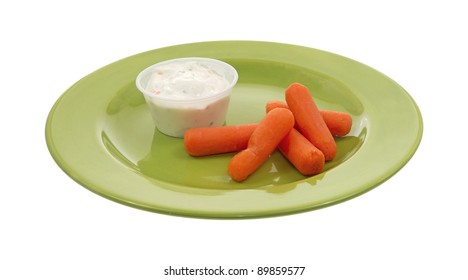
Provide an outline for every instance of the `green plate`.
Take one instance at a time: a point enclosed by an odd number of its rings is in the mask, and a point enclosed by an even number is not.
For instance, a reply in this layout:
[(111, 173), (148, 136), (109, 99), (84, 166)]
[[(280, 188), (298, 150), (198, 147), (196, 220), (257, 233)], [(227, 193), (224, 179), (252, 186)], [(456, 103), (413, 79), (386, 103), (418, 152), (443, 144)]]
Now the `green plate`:
[[(379, 185), (403, 167), (416, 151), (422, 136), (422, 117), (416, 104), (403, 88), (386, 76), (363, 64), (335, 54), (301, 46), (266, 42), (246, 41), (216, 41), (180, 45), (158, 49), (135, 55), (110, 64), (88, 75), (69, 88), (59, 99), (50, 111), (46, 126), (47, 145), (55, 161), (72, 179), (97, 194), (120, 203), (145, 210), (174, 215), (210, 218), (247, 218), (273, 216), (302, 212), (336, 204), (357, 196)], [(163, 135), (155, 129), (144, 99), (135, 86), (135, 78), (141, 70), (155, 63), (169, 59), (189, 56), (209, 57), (222, 60), (234, 66), (239, 74), (239, 80), (233, 91), (226, 124), (258, 123), (265, 114), (265, 103), (270, 100), (284, 100), (284, 90), (290, 83), (299, 82), (309, 87), (319, 108), (350, 112), (353, 118), (353, 128), (348, 136), (337, 139), (338, 154), (334, 160), (327, 163), (323, 173), (312, 177), (304, 177), (277, 151), (250, 177), (242, 183), (231, 182), (227, 172), (227, 165), (233, 154), (227, 154), (197, 158), (190, 157), (184, 150), (183, 140)]]

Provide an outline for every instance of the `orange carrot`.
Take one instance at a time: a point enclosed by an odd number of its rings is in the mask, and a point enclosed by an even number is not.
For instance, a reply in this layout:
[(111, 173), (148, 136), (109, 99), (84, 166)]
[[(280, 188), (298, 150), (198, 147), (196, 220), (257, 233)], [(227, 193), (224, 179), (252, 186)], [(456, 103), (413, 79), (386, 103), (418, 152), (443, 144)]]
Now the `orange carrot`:
[(310, 176), (315, 175), (323, 171), (325, 160), (323, 153), (318, 149), (308, 140), (299, 132), (294, 128), (281, 140), (278, 146), (279, 151), (293, 164), (300, 173), (306, 176)]
[(332, 135), (340, 137), (347, 135), (350, 131), (352, 126), (352, 120), (351, 115), (345, 112), (332, 111), (328, 110), (320, 110), (321, 115), (328, 128), (332, 134)]
[(324, 154), (326, 160), (332, 160), (336, 154), (336, 143), (331, 133), (325, 123), (307, 87), (298, 83), (292, 83), (286, 90), (285, 95), (286, 101), (295, 118), (298, 127), (302, 134)]
[(280, 142), (290, 131), (294, 125), (294, 117), (291, 111), (283, 108), (277, 108), (267, 113), (253, 133), (250, 138), (246, 149), (236, 154), (230, 161), (228, 165), (228, 172), (233, 180), (239, 182), (244, 180), (260, 167), (261, 165), (277, 147)]
[(270, 100), (272, 101), (268, 101), (266, 105), (266, 112), (268, 112), (275, 108), (282, 108), (289, 109), (289, 106), (285, 102), (277, 100)]
[[(322, 172), (325, 162), (324, 154), (317, 148), (294, 127), (281, 141), (278, 146), (278, 150), (293, 164), (300, 173), (306, 176), (311, 176)], [(290, 110), (286, 103), (279, 101), (272, 101), (267, 103), (266, 107), (267, 113), (276, 108), (284, 108)]]
[[(334, 111), (328, 110), (319, 110), (322, 117), (333, 136), (341, 137), (348, 134), (352, 126), (352, 120), (351, 115), (345, 112)], [(284, 108), (289, 109), (289, 106), (284, 102), (276, 100), (268, 102), (266, 106), (266, 111), (272, 110), (274, 108)], [(296, 126), (294, 127), (297, 129), (299, 128)]]
[(247, 144), (252, 133), (258, 125), (256, 124), (242, 124), (244, 125), (197, 128), (193, 128), (186, 131), (184, 135), (184, 144), (188, 153), (193, 156), (204, 156), (222, 153), (237, 152), (247, 148)]
[[(200, 128), (194, 128), (187, 130), (184, 136), (184, 141), (185, 147), (188, 153), (193, 156), (205, 156), (223, 153), (236, 152), (246, 149), (250, 136), (258, 125), (256, 124), (246, 124), (244, 125), (231, 126)], [(278, 149), (283, 155), (287, 159), (297, 168), (300, 173), (306, 176), (314, 175), (321, 172), (324, 166), (324, 158), (323, 153), (319, 150), (299, 132), (293, 128), (281, 141), (278, 146)]]

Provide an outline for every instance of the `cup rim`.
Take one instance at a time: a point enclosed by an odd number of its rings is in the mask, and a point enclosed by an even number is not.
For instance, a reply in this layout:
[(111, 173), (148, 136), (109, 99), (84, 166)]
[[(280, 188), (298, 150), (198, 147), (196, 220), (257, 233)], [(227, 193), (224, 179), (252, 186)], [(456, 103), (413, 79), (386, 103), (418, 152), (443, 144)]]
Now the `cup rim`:
[[(136, 86), (140, 92), (142, 92), (144, 95), (154, 99), (168, 102), (181, 103), (188, 103), (208, 100), (217, 98), (227, 92), (234, 87), (238, 80), (238, 73), (236, 69), (231, 65), (223, 61), (217, 59), (205, 57), (180, 57), (178, 58), (170, 59), (161, 61), (157, 63), (151, 65), (141, 71), (137, 76), (135, 82)], [(159, 96), (152, 94), (142, 87), (141, 82), (142, 77), (148, 72), (157, 67), (163, 65), (180, 61), (206, 61), (220, 65), (225, 67), (233, 73), (233, 78), (226, 88), (222, 89), (217, 93), (213, 95), (202, 97), (193, 98), (187, 99), (176, 99)]]

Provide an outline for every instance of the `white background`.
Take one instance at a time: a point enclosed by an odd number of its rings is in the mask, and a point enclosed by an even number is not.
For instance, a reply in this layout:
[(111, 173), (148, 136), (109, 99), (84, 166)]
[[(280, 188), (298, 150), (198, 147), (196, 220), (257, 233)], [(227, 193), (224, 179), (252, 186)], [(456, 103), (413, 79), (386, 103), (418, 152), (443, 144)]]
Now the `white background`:
[[(215, 277), (163, 277), (163, 270), (170, 266), (245, 268), (254, 269), (258, 266), (306, 266), (305, 276), (263, 277), (258, 279), (468, 279), (467, 180), (466, 122), (467, 66), (467, 10), (460, 1), (239, 1), (54, 1), (3, 1), (0, 5), (1, 136), (0, 279), (224, 279)], [(367, 64), (394, 79), (410, 93), (420, 107), (424, 121), (424, 135), (418, 150), (410, 162), (397, 174), (374, 190), (347, 202), (316, 211), (276, 218), (231, 221), (194, 219), (168, 216), (138, 210), (112, 202), (90, 192), (67, 177), (55, 163), (47, 150), (44, 134), (46, 117), (53, 104), (66, 89), (82, 77), (116, 60), (145, 51), (178, 44), (213, 40), (261, 40), (302, 45), (337, 53)], [(241, 279), (256, 279), (254, 274)]]

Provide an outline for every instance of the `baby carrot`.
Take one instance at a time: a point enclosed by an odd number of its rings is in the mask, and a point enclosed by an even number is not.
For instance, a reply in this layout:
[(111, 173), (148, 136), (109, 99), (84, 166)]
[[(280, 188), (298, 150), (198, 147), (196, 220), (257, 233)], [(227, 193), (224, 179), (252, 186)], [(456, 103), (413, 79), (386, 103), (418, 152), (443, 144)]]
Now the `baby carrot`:
[[(277, 100), (271, 100), (273, 101), (268, 101), (266, 105), (266, 112), (268, 112), (276, 108), (281, 108), (288, 109), (289, 111), (289, 106), (284, 102)], [(296, 121), (294, 128), (297, 130), (299, 130), (299, 126), (298, 128), (297, 123)]]
[(277, 100), (270, 100), (272, 101), (268, 101), (266, 105), (266, 112), (268, 112), (275, 108), (282, 108), (289, 109), (289, 106), (285, 102)]
[[(345, 112), (334, 111), (328, 110), (319, 110), (322, 117), (333, 136), (341, 137), (347, 135), (351, 129), (352, 125), (352, 120), (351, 115)], [(266, 106), (266, 111), (272, 110), (274, 108), (284, 108), (289, 109), (289, 106), (284, 102), (278, 100), (274, 100), (268, 102)], [(299, 128), (296, 126), (294, 127), (297, 129)]]
[[(278, 146), (278, 149), (286, 159), (288, 159), (296, 168), (300, 173), (306, 176), (313, 176), (323, 171), (325, 160), (323, 153), (317, 148), (294, 127), (281, 141)], [(267, 113), (276, 108), (282, 108), (289, 109), (286, 103), (279, 101), (272, 101), (267, 103), (266, 109)]]
[(253, 132), (250, 138), (246, 149), (236, 154), (230, 161), (228, 165), (228, 172), (233, 180), (239, 182), (244, 180), (260, 167), (261, 165), (277, 147), (280, 142), (290, 131), (294, 125), (294, 117), (291, 111), (283, 108), (277, 108), (267, 113), (258, 126)]
[(331, 133), (335, 136), (340, 137), (347, 135), (350, 131), (352, 126), (352, 120), (351, 115), (345, 112), (332, 111), (328, 110), (320, 110), (321, 115), (323, 119)]
[[(185, 147), (188, 153), (193, 156), (204, 156), (223, 153), (236, 152), (246, 149), (250, 136), (258, 125), (256, 124), (247, 124), (243, 125), (200, 128), (193, 128), (186, 131), (184, 137), (184, 141)], [(319, 150), (299, 132), (293, 128), (281, 141), (278, 146), (278, 149), (283, 155), (287, 159), (297, 168), (300, 173), (306, 176), (310, 176), (321, 172), (324, 165), (324, 158), (323, 153)]]
[(300, 173), (306, 176), (310, 176), (315, 175), (323, 171), (325, 160), (323, 153), (318, 149), (308, 140), (299, 132), (294, 128), (281, 140), (278, 146), (279, 151), (293, 164)]
[(295, 118), (297, 125), (302, 134), (324, 154), (326, 160), (332, 160), (336, 154), (336, 143), (331, 133), (325, 123), (307, 87), (298, 83), (292, 83), (286, 90), (285, 95), (286, 101)]
[(198, 128), (193, 128), (186, 131), (184, 135), (184, 144), (187, 152), (193, 156), (203, 156), (223, 153), (236, 152), (247, 148), (247, 144), (252, 133), (257, 126), (257, 124), (241, 124), (243, 125)]

